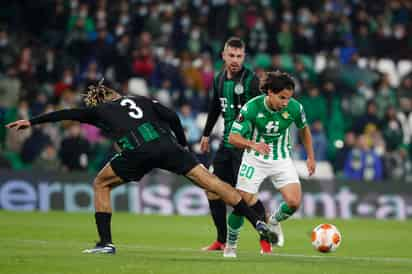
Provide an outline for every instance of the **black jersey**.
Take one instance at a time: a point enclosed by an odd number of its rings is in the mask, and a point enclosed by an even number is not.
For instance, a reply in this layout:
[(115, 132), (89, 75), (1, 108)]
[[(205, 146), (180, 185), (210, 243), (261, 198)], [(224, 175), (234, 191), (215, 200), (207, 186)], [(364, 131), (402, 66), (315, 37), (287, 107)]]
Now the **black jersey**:
[(213, 82), (213, 96), (209, 106), (207, 121), (203, 132), (203, 136), (209, 136), (220, 114), (222, 114), (224, 121), (223, 146), (233, 148), (233, 145), (228, 142), (231, 127), (237, 116), (242, 106), (249, 100), (256, 96), (260, 95), (261, 93), (259, 89), (259, 79), (253, 71), (245, 67), (243, 67), (241, 71), (236, 74), (232, 79), (227, 79), (227, 72), (224, 70), (216, 75)]
[(142, 96), (122, 97), (113, 101), (101, 104), (95, 107), (70, 109), (53, 112), (35, 117), (29, 121), (33, 125), (48, 122), (54, 122), (64, 120), (73, 120), (94, 125), (102, 129), (106, 134), (117, 142), (122, 149), (134, 149), (144, 143), (152, 141), (163, 135), (171, 137), (173, 132), (179, 144), (183, 146), (187, 145), (185, 135), (179, 119), (176, 113), (157, 102)]

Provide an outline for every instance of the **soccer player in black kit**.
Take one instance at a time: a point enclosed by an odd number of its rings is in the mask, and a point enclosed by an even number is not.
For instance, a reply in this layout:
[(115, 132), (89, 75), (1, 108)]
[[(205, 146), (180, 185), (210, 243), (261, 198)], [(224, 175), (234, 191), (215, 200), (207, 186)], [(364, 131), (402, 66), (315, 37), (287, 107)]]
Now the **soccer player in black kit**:
[(121, 95), (115, 91), (103, 85), (102, 81), (96, 86), (90, 86), (85, 98), (86, 108), (76, 108), (57, 111), (41, 115), (28, 120), (19, 120), (6, 125), (7, 128), (24, 129), (37, 124), (67, 120), (72, 120), (95, 125), (107, 133), (122, 150), (108, 162), (97, 175), (93, 183), (95, 215), (96, 225), (100, 240), (94, 248), (84, 250), (83, 253), (99, 253), (114, 254), (116, 249), (112, 242), (111, 229), (111, 219), (112, 211), (110, 193), (113, 188), (130, 181), (138, 181), (147, 173), (154, 168), (159, 168), (183, 175), (199, 186), (218, 195), (238, 213), (245, 216), (254, 226), (260, 235), (265, 235), (275, 239), (276, 235), (269, 230), (266, 224), (247, 205), (236, 190), (228, 184), (223, 183), (219, 178), (209, 172), (203, 165), (199, 164), (193, 155), (185, 148), (187, 144), (183, 129), (179, 119), (175, 112), (148, 98), (140, 96), (129, 97)]
[[(243, 150), (234, 147), (229, 141), (229, 136), (232, 125), (238, 116), (240, 110), (245, 103), (251, 99), (262, 94), (259, 85), (259, 80), (255, 73), (250, 69), (244, 66), (245, 54), (245, 44), (239, 37), (231, 37), (226, 42), (222, 53), (222, 57), (224, 61), (224, 67), (222, 71), (215, 75), (213, 83), (213, 96), (210, 102), (207, 120), (204, 129), (200, 144), (200, 149), (203, 153), (209, 151), (209, 136), (220, 115), (222, 115), (224, 122), (224, 126), (223, 139), (217, 151), (213, 160), (213, 173), (225, 182), (234, 187), (236, 186), (238, 173), (242, 158)], [(216, 228), (217, 236), (215, 241), (202, 249), (206, 251), (210, 251), (223, 250), (226, 242), (227, 234), (227, 228), (226, 203), (218, 196), (213, 193), (206, 191), (212, 218)], [(265, 218), (266, 214), (263, 203), (259, 199), (251, 207), (261, 218)], [(261, 252), (264, 254), (271, 253), (272, 248), (268, 239), (261, 235), (260, 240)]]

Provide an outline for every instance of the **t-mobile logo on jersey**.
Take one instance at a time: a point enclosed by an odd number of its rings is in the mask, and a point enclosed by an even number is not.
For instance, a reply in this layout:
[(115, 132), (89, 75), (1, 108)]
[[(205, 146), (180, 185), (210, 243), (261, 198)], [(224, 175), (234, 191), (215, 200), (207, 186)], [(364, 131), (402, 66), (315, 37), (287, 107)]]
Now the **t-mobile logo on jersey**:
[(221, 97), (220, 99), (219, 97), (221, 104), (222, 112), (225, 112), (227, 108), (227, 98)]

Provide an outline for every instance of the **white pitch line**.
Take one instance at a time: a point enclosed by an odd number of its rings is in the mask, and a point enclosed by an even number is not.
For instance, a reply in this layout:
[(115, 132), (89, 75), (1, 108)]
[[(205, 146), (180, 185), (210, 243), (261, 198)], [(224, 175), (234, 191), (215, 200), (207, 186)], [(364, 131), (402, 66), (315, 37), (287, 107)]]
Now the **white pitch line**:
[(295, 254), (281, 253), (279, 254), (273, 254), (274, 256), (285, 257), (307, 258), (322, 259), (335, 259), (339, 260), (341, 259), (345, 260), (364, 261), (391, 262), (399, 262), (412, 263), (412, 258), (387, 257), (362, 257), (340, 256), (335, 256), (327, 255), (329, 256), (315, 255)]
[[(395, 262), (399, 262), (412, 263), (412, 258), (387, 257), (363, 257), (341, 256), (334, 256), (329, 254), (327, 255), (311, 255), (301, 254), (279, 253), (273, 253), (268, 256), (289, 257), (296, 258), (319, 259), (335, 259), (339, 260), (341, 259), (345, 260), (364, 261), (378, 261)], [(155, 246), (137, 245), (115, 245), (120, 247), (134, 249), (157, 250), (167, 251), (190, 252), (196, 252), (203, 253), (205, 252), (199, 249), (190, 248), (164, 247)], [(257, 252), (248, 251), (244, 251), (240, 250), (240, 254), (257, 254)]]
[[(268, 256), (280, 257), (299, 258), (309, 259), (330, 260), (332, 259), (337, 260), (366, 261), (381, 262), (391, 262), (408, 263), (412, 263), (412, 258), (388, 257), (364, 257), (342, 256), (335, 256), (330, 254), (326, 255), (311, 255), (301, 254), (279, 253), (273, 253)], [(167, 247), (161, 246), (139, 245), (133, 245), (127, 244), (123, 245), (116, 244), (116, 247), (131, 249), (150, 250), (159, 251), (182, 252), (192, 252), (202, 254), (206, 253), (203, 250), (186, 247)], [(16, 242), (28, 243), (35, 244), (59, 244), (63, 245), (72, 244), (81, 245), (85, 242), (69, 241), (57, 241), (26, 239), (17, 239)], [(258, 254), (257, 252), (249, 251), (245, 251), (239, 250), (239, 254), (249, 254)]]

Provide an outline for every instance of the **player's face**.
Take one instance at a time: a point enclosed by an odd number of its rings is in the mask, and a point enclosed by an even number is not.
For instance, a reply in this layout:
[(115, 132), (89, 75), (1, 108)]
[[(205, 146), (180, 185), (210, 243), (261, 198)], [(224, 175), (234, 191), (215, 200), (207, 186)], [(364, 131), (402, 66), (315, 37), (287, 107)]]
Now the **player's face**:
[(268, 93), (268, 101), (271, 108), (277, 111), (282, 109), (288, 105), (290, 99), (293, 95), (293, 90), (289, 89), (284, 89), (278, 93), (274, 93), (270, 91)]
[(236, 73), (240, 71), (243, 65), (243, 64), (245, 57), (245, 49), (243, 48), (236, 48), (228, 46), (224, 50), (222, 54), (222, 57), (225, 63), (226, 69), (230, 70), (231, 73)]

